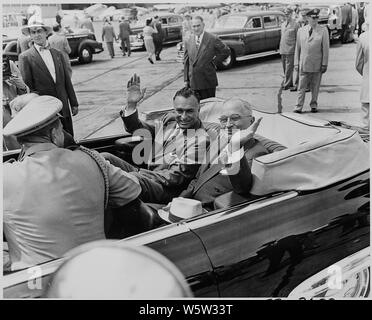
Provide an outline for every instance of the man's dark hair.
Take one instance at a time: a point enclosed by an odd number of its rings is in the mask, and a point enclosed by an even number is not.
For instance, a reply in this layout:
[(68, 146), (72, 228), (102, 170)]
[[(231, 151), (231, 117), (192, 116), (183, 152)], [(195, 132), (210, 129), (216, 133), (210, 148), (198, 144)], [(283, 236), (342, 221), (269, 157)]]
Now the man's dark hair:
[(177, 96), (181, 96), (185, 98), (190, 98), (188, 97), (193, 96), (198, 100), (196, 101), (200, 102), (200, 97), (199, 93), (190, 88), (184, 87), (176, 92), (173, 98), (173, 100), (175, 100)]
[(58, 32), (61, 28), (62, 27), (58, 24), (54, 24), (53, 26), (53, 30), (54, 32)]
[(159, 17), (157, 14), (154, 18), (154, 19), (158, 19)]
[(204, 22), (203, 18), (200, 16), (195, 16), (194, 19), (197, 19), (201, 21), (202, 22)]

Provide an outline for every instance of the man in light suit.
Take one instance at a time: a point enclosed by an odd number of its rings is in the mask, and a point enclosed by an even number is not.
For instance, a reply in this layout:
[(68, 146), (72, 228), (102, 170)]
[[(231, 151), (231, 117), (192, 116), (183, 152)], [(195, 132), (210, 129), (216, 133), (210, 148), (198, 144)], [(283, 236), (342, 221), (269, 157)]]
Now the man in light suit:
[[(223, 107), (223, 111), (219, 118), (221, 126), (221, 130), (225, 129), (229, 132), (236, 131), (228, 142), (228, 135), (219, 134), (218, 143), (221, 148), (221, 153), (217, 155), (220, 159), (221, 163), (216, 162), (212, 151), (209, 156), (209, 162), (200, 166), (195, 178), (191, 181), (186, 190), (181, 193), (179, 197), (192, 198), (201, 201), (205, 208), (213, 209), (213, 205), (214, 199), (220, 195), (234, 190), (237, 194), (248, 194), (254, 181), (250, 169), (253, 158), (269, 153), (261, 142), (253, 137), (260, 123), (261, 119), (256, 120), (252, 115), (252, 110), (250, 104), (240, 99), (233, 98), (225, 101)], [(235, 162), (230, 162), (231, 166), (226, 168), (223, 163), (227, 160), (223, 158), (228, 154), (228, 150), (234, 150), (240, 155)], [(234, 154), (231, 154), (227, 159), (235, 159)], [(225, 168), (227, 174), (221, 174), (221, 170)], [(224, 148), (229, 142), (231, 148)], [(216, 141), (211, 140), (211, 148)], [(241, 147), (245, 152), (241, 152)]]
[(311, 112), (318, 112), (318, 106), (317, 101), (322, 74), (326, 72), (328, 64), (329, 48), (329, 37), (327, 28), (322, 26), (318, 25), (319, 9), (313, 9), (306, 14), (308, 18), (309, 24), (299, 29), (297, 36), (294, 63), (296, 71), (299, 71), (300, 75), (299, 84), (299, 90), (296, 107), (295, 107), (294, 112), (301, 113), (304, 104), (306, 88), (309, 84), (312, 96), (310, 104)]
[(31, 92), (35, 92), (41, 95), (47, 95), (54, 96), (63, 102), (62, 114), (62, 123), (65, 130), (73, 136), (73, 128), (72, 117), (78, 113), (78, 102), (75, 93), (68, 71), (65, 60), (61, 52), (55, 49), (51, 48), (47, 40), (47, 36), (51, 35), (51, 28), (40, 22), (36, 22), (32, 25), (26, 26), (29, 31), (34, 44), (30, 49), (22, 53), (19, 57), (19, 65), (23, 80), (30, 89)]
[(281, 28), (281, 36), (279, 49), (281, 56), (284, 74), (284, 78), (282, 86), (284, 90), (291, 89), (291, 91), (297, 91), (297, 82), (293, 83), (294, 56), (295, 49), (296, 43), (296, 38), (299, 27), (298, 23), (293, 19), (293, 10), (290, 8), (285, 8), (284, 12), (286, 16), (286, 20), (282, 23)]
[(72, 69), (70, 60), (69, 55), (71, 53), (71, 49), (69, 45), (68, 41), (65, 35), (62, 31), (60, 25), (56, 23), (56, 24), (53, 25), (53, 35), (51, 35), (48, 39), (51, 48), (53, 48), (60, 51), (63, 55), (65, 59), (66, 64), (70, 78), (72, 77)]
[(185, 41), (184, 66), (184, 76), (185, 86), (191, 88), (199, 93), (202, 100), (210, 97), (215, 97), (216, 88), (218, 84), (216, 72), (216, 65), (228, 57), (230, 53), (230, 49), (216, 36), (204, 31), (204, 26), (203, 17), (197, 16), (192, 19), (192, 27), (195, 34)]
[(112, 59), (115, 55), (113, 43), (114, 40), (117, 41), (113, 26), (112, 26), (108, 17), (105, 17), (103, 21), (104, 23), (102, 30), (102, 41), (105, 42), (109, 53)]
[(128, 58), (131, 54), (130, 41), (130, 34), (132, 33), (131, 28), (127, 17), (121, 17), (121, 21), (119, 24), (119, 37), (121, 41), (121, 46), (123, 54), (124, 57), (126, 54), (126, 50), (128, 53)]
[(360, 97), (362, 113), (363, 128), (369, 131), (369, 69), (369, 22), (367, 17), (365, 22), (366, 26), (366, 31), (361, 34), (357, 43), (356, 67), (357, 71), (361, 74), (363, 78), (361, 88), (361, 92)]

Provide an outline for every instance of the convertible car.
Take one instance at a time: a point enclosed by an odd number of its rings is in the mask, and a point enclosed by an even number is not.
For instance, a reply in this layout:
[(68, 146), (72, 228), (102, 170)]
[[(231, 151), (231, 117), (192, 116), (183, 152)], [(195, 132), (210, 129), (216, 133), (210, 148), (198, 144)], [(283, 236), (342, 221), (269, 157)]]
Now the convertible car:
[[(370, 296), (370, 241), (369, 136), (345, 127), (344, 123), (330, 122), (291, 113), (272, 114), (254, 111), (255, 117), (264, 117), (256, 134), (271, 153), (254, 159), (252, 166), (254, 182), (249, 195), (245, 196), (230, 192), (215, 198), (214, 209), (195, 217), (146, 231), (131, 232), (117, 240), (119, 244), (150, 247), (171, 260), (184, 275), (195, 297), (287, 297), (295, 299), (338, 298), (361, 298)], [(44, 295), (53, 274), (67, 257), (39, 264), (36, 268), (21, 270), (4, 275), (2, 282), (4, 298), (19, 298), (40, 297)], [(81, 145), (101, 151), (116, 153), (123, 151), (123, 138), (131, 139), (128, 134), (99, 139), (80, 141)], [(201, 117), (207, 126), (213, 126), (218, 130), (217, 120), (222, 108), (222, 99), (212, 98), (202, 101)], [(6, 152), (3, 157), (4, 161), (17, 156), (17, 152)], [(116, 238), (107, 228), (107, 237)], [(37, 279), (41, 280), (41, 286), (34, 286)], [(128, 212), (121, 212), (123, 217)]]

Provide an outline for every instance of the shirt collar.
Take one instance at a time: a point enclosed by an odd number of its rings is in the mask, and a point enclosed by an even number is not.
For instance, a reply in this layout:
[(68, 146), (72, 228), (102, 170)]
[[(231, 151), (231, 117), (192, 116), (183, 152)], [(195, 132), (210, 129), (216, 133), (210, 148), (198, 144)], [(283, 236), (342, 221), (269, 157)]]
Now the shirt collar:
[(45, 48), (49, 49), (50, 46), (48, 41), (46, 41), (45, 46), (41, 46), (35, 43), (34, 44), (35, 47), (39, 53), (43, 50), (40, 49), (42, 48), (44, 49)]
[[(205, 32), (204, 30), (200, 36), (199, 37), (201, 43), (202, 40)], [(195, 34), (195, 40), (199, 39), (198, 38), (197, 34), (196, 36)]]
[(37, 143), (28, 148), (24, 153), (19, 161), (22, 161), (25, 157), (30, 156), (38, 152), (47, 151), (49, 151), (53, 149), (58, 148), (55, 144), (51, 143)]

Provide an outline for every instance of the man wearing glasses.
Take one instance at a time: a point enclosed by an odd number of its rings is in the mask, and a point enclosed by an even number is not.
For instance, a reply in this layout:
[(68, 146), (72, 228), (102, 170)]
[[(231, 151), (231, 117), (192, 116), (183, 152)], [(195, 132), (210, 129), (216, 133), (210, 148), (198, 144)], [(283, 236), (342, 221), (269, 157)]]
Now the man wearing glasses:
[(307, 16), (309, 24), (303, 27), (298, 30), (294, 60), (295, 70), (299, 72), (300, 76), (299, 83), (299, 89), (296, 107), (293, 112), (302, 113), (306, 89), (309, 85), (312, 96), (310, 103), (311, 112), (318, 112), (318, 104), (317, 102), (320, 85), (322, 74), (326, 72), (327, 70), (329, 51), (329, 41), (328, 28), (318, 25), (319, 9), (314, 9), (307, 12), (306, 16)]
[[(218, 196), (227, 192), (234, 191), (239, 194), (245, 194), (249, 193), (253, 182), (250, 168), (253, 158), (269, 153), (267, 150), (258, 140), (253, 137), (259, 125), (261, 118), (257, 120), (252, 116), (251, 106), (247, 102), (236, 98), (225, 100), (223, 107), (223, 111), (219, 118), (221, 129), (218, 145), (222, 151), (217, 154), (213, 155), (212, 148), (215, 141), (211, 141), (210, 154), (207, 158), (208, 162), (201, 165), (194, 180), (192, 180), (187, 189), (180, 194), (180, 197), (191, 198), (201, 201), (204, 207), (212, 209), (214, 200)], [(227, 140), (223, 142), (224, 136)]]

